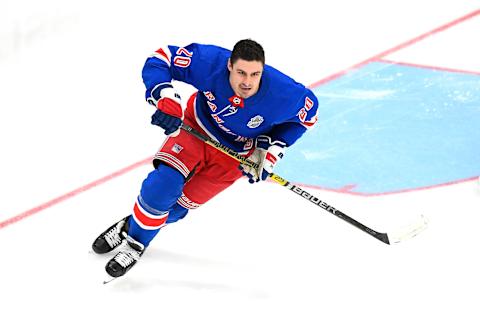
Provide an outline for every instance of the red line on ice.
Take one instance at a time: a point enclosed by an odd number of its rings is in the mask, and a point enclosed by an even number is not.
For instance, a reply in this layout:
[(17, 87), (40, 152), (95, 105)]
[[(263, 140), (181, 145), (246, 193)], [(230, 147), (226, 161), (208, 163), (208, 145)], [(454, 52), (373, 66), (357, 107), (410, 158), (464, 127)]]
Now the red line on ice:
[(354, 65), (348, 68), (338, 72), (330, 75), (318, 81), (310, 86), (312, 88), (319, 86), (337, 78), (344, 75), (350, 71), (373, 61), (383, 58), (388, 55), (398, 51), (412, 45), (433, 35), (446, 30), (452, 27), (468, 20), (480, 14), (480, 9), (479, 9), (463, 16), (443, 25), (425, 33), (407, 41), (387, 50)]
[(95, 187), (124, 174), (143, 165), (147, 164), (152, 161), (152, 157), (148, 158), (121, 169), (115, 172), (69, 192), (35, 207), (1, 222), (0, 223), (0, 229), (10, 225), (39, 212), (57, 204), (75, 196), (92, 188)]
[(405, 62), (401, 62), (389, 60), (382, 58), (384, 59), (379, 59), (375, 61), (380, 62), (393, 64), (406, 66), (422, 68), (441, 71), (457, 73), (466, 74), (476, 75), (480, 75), (480, 72), (467, 70), (450, 68), (437, 66), (432, 66), (428, 65), (420, 64)]
[(332, 192), (348, 194), (369, 197), (390, 195), (410, 192), (415, 191), (426, 190), (453, 185), (466, 182), (478, 180), (478, 176), (473, 176), (475, 177), (466, 178), (444, 183), (429, 186), (406, 189), (394, 191), (375, 193), (366, 193), (351, 191), (357, 185), (348, 185), (343, 187), (337, 188), (328, 188), (315, 185), (304, 184), (295, 182), (291, 183), (301, 187), (302, 187), (320, 190), (330, 191)]

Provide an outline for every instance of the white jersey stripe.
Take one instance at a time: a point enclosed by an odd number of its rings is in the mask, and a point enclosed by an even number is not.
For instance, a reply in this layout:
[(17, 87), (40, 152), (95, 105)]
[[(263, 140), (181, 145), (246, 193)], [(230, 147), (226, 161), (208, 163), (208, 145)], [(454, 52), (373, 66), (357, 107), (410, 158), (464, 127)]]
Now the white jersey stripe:
[(188, 209), (196, 209), (202, 205), (191, 200), (186, 196), (182, 193), (181, 197), (177, 200), (177, 203), (184, 207)]
[(159, 49), (152, 54), (151, 57), (155, 57), (165, 62), (170, 67), (171, 65), (171, 61), (170, 63), (171, 57), (171, 53), (168, 47), (163, 47)]
[(179, 160), (175, 157), (169, 154), (160, 151), (156, 153), (155, 158), (156, 159), (160, 160), (170, 165), (179, 171), (184, 177), (188, 177), (190, 173), (189, 169)]

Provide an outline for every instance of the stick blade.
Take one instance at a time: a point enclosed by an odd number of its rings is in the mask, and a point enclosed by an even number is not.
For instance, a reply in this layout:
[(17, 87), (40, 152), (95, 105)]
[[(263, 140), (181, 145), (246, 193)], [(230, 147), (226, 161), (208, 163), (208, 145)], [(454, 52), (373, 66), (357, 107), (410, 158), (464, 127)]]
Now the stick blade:
[(396, 232), (394, 232), (388, 235), (390, 243), (399, 243), (403, 241), (407, 240), (416, 236), (428, 227), (428, 222), (427, 218), (423, 215), (421, 215), (415, 222), (403, 228)]

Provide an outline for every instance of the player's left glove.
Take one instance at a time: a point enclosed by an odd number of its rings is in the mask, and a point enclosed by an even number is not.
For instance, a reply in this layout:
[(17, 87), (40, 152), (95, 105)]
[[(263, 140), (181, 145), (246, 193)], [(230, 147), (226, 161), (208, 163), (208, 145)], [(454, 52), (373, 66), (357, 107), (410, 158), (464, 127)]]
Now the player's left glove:
[(266, 180), (269, 175), (273, 172), (273, 169), (278, 160), (279, 160), (283, 157), (286, 144), (280, 140), (272, 141), (271, 137), (264, 135), (257, 136), (256, 144), (256, 148), (252, 154), (248, 159), (259, 165), (258, 170), (254, 169), (247, 165), (241, 164), (240, 169), (244, 175), (248, 177), (250, 183), (253, 183)]
[(152, 115), (151, 124), (159, 126), (165, 130), (165, 135), (169, 135), (173, 137), (177, 136), (180, 132), (180, 127), (182, 123), (183, 115), (181, 104), (181, 100), (180, 96), (176, 92), (173, 87), (168, 87), (161, 90), (160, 95), (160, 99), (156, 101), (153, 97), (147, 99), (148, 102), (156, 107), (157, 111)]

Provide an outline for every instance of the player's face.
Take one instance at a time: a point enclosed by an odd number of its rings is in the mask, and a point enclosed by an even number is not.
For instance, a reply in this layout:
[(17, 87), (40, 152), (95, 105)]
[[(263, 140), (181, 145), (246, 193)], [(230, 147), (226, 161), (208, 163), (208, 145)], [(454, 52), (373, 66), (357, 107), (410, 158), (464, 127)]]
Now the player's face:
[(230, 84), (236, 95), (246, 99), (256, 94), (259, 88), (260, 84), (261, 77), (263, 72), (263, 66), (262, 62), (258, 61), (249, 61), (238, 59), (235, 63), (231, 64), (230, 59), (228, 63), (228, 68), (230, 72), (229, 78)]

